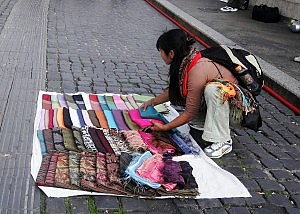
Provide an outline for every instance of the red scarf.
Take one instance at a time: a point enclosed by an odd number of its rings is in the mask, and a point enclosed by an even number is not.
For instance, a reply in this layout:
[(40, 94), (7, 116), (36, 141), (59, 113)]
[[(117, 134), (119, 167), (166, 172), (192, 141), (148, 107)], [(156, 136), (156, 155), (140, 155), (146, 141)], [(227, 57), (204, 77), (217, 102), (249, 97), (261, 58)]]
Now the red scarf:
[(189, 54), (183, 59), (180, 67), (179, 74), (181, 76), (180, 85), (181, 93), (183, 97), (186, 97), (187, 95), (187, 88), (188, 74), (189, 72), (195, 65), (202, 56), (200, 52), (200, 51), (195, 48), (192, 48)]

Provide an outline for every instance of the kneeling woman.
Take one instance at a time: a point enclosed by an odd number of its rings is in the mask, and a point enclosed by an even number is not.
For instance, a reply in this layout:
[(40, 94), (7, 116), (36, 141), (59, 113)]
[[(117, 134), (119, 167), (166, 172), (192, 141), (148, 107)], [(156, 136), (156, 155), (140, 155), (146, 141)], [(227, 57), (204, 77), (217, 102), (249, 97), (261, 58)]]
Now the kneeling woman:
[(219, 158), (232, 150), (232, 140), (230, 135), (229, 120), (229, 113), (230, 111), (228, 101), (220, 98), (220, 84), (216, 84), (215, 79), (225, 79), (232, 83), (239, 83), (229, 70), (219, 64), (201, 56), (201, 52), (192, 46), (195, 41), (189, 38), (185, 32), (179, 29), (173, 29), (162, 34), (157, 41), (156, 46), (166, 64), (170, 65), (169, 72), (170, 77), (168, 90), (164, 92), (160, 95), (144, 103), (141, 107), (145, 109), (149, 105), (157, 105), (169, 101), (175, 105), (181, 105), (185, 106), (185, 111), (169, 123), (164, 125), (153, 122), (152, 131), (167, 131), (190, 122), (198, 114), (200, 107), (201, 99), (205, 99), (207, 109), (204, 127), (202, 138), (206, 141), (213, 143), (203, 150), (210, 158)]

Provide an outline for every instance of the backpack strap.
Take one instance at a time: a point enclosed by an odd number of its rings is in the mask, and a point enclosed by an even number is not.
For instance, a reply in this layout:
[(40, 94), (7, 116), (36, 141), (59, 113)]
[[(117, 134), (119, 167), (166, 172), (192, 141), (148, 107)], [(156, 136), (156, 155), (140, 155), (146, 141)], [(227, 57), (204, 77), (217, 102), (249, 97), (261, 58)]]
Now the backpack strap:
[(218, 71), (222, 79), (223, 79), (223, 77), (219, 69), (216, 65), (214, 61), (211, 61)]

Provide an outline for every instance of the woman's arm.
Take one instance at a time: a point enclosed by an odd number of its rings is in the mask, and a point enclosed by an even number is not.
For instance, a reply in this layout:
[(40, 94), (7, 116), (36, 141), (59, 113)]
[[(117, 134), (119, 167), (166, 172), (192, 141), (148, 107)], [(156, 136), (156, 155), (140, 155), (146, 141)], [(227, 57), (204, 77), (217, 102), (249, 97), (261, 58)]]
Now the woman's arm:
[(190, 114), (187, 112), (185, 111), (173, 120), (167, 124), (162, 124), (155, 122), (152, 121), (153, 126), (152, 127), (151, 129), (154, 131), (168, 131), (174, 128), (178, 127), (187, 123), (191, 121), (194, 117)]
[(161, 94), (156, 97), (153, 98), (147, 101), (141, 105), (141, 108), (145, 109), (144, 110), (148, 107), (146, 106), (153, 105), (153, 106), (169, 101), (169, 91), (167, 90), (165, 91)]

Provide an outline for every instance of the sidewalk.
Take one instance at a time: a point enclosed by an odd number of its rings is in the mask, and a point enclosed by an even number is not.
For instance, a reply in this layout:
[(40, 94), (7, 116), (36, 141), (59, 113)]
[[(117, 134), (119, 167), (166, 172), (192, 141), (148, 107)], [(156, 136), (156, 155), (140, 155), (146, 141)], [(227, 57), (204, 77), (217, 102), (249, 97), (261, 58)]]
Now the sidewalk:
[(170, 1), (164, 0), (149, 0), (155, 5), (180, 24), (188, 29), (192, 33), (210, 45), (221, 44), (225, 44), (231, 46), (239, 46), (255, 54), (259, 60), (264, 72), (266, 85), (275, 91), (294, 105), (300, 108), (300, 73), (300, 63), (294, 62), (293, 58), (300, 55), (300, 33), (293, 33), (288, 28), (288, 20), (284, 19), (277, 23), (265, 23), (257, 21), (251, 19), (252, 11), (252, 7), (249, 7), (248, 10), (233, 12), (224, 12), (219, 9), (227, 4), (218, 0), (189, 0), (185, 1), (175, 0)]

